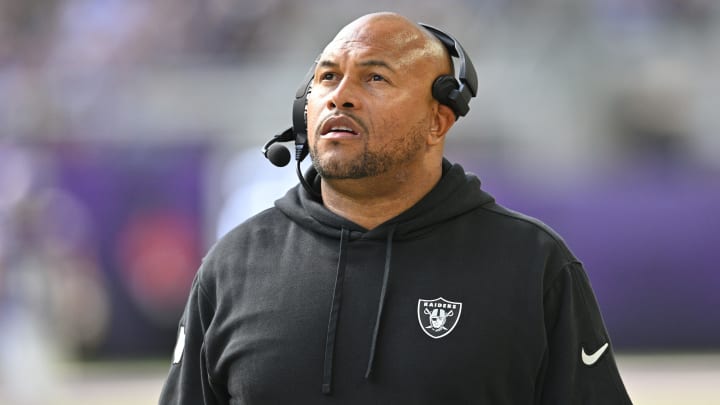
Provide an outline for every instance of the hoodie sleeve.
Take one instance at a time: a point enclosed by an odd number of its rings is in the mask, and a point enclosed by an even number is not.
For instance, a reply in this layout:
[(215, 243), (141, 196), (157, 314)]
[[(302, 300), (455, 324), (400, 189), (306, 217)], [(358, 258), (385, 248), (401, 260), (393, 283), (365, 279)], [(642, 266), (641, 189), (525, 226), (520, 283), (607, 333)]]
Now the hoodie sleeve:
[(574, 262), (565, 266), (554, 279), (544, 295), (545, 324), (547, 336), (547, 350), (538, 388), (539, 404), (546, 405), (584, 404), (589, 405), (623, 405), (631, 403), (618, 371), (610, 341), (595, 297), (584, 269), (579, 263)]
[(159, 405), (197, 405), (201, 404), (208, 405), (220, 404), (214, 393), (206, 364), (205, 343), (205, 334), (213, 315), (213, 308), (200, 282), (200, 272), (199, 271), (193, 282), (189, 298), (179, 324), (177, 338), (169, 374), (160, 395)]

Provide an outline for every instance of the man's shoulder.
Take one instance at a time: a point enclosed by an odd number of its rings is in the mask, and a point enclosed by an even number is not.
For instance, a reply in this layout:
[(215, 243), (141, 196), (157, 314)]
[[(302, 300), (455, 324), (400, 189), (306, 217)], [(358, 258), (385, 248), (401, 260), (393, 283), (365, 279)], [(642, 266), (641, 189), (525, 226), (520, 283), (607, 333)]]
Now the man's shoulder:
[(288, 218), (280, 211), (280, 210), (273, 206), (253, 215), (246, 219), (240, 222), (233, 228), (220, 238), (217, 242), (222, 242), (226, 240), (237, 240), (235, 239), (246, 237), (262, 229), (272, 228), (277, 226)]
[(562, 237), (550, 226), (539, 219), (523, 213), (516, 211), (495, 203), (482, 205), (481, 209), (485, 212), (493, 216), (505, 233), (515, 236), (524, 235), (551, 249), (556, 250), (569, 261), (575, 261), (577, 260)]
[(283, 235), (283, 222), (288, 220), (276, 207), (271, 207), (243, 221), (218, 239), (209, 249), (203, 259), (200, 270), (202, 282), (211, 285), (213, 279), (223, 279), (234, 276), (238, 270), (243, 268), (242, 264), (267, 254), (277, 246), (277, 237)]
[(205, 260), (212, 257), (233, 255), (245, 251), (247, 247), (252, 244), (256, 245), (266, 238), (269, 233), (282, 232), (278, 230), (282, 227), (283, 222), (287, 221), (287, 217), (275, 207), (270, 207), (248, 218), (237, 225), (218, 239), (211, 247), (206, 255)]
[(523, 213), (508, 208), (496, 203), (482, 205), (482, 209), (498, 216), (506, 220), (508, 226), (512, 226), (520, 228), (525, 228), (529, 231), (534, 231), (544, 233), (554, 239), (562, 240), (558, 233), (545, 223), (539, 219)]

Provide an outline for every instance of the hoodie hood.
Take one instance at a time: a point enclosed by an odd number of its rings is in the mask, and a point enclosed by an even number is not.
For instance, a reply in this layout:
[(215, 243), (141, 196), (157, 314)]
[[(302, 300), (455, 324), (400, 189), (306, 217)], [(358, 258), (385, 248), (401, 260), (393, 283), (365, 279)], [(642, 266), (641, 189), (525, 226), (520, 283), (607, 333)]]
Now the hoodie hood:
[[(386, 239), (389, 229), (394, 229), (393, 240), (402, 240), (411, 239), (430, 231), (436, 225), (463, 214), (480, 206), (494, 201), (492, 196), (481, 190), (481, 182), (475, 175), (465, 172), (460, 164), (452, 164), (444, 158), (442, 177), (436, 186), (416, 204), (404, 212), (380, 225), (372, 230), (368, 230), (328, 210), (319, 199), (313, 196), (299, 185), (289, 190), (285, 196), (275, 202), (276, 207), (291, 219), (303, 227), (323, 235), (339, 238), (342, 229), (349, 230), (351, 240), (361, 237), (368, 239)], [(320, 175), (311, 167), (306, 174), (307, 182), (320, 194)]]

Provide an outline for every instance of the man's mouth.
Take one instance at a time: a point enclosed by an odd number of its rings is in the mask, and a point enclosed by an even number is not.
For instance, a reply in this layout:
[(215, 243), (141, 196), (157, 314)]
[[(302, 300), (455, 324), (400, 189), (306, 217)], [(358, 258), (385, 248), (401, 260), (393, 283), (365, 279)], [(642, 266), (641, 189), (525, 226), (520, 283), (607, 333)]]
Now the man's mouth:
[(350, 118), (342, 115), (332, 116), (324, 121), (320, 129), (320, 135), (323, 137), (330, 138), (353, 137), (360, 134), (359, 126)]
[(338, 134), (347, 133), (354, 135), (357, 133), (351, 128), (347, 127), (332, 127), (328, 132), (328, 133), (323, 135), (325, 135), (335, 133), (340, 133)]

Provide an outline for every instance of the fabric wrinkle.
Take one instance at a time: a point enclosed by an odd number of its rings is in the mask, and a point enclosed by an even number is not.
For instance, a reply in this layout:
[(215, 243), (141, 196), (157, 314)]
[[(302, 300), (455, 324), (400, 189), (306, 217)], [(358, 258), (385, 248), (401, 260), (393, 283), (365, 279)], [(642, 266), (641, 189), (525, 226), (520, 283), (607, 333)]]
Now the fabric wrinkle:
[(336, 277), (327, 331), (324, 358), (323, 372), (322, 393), (328, 396), (332, 391), (332, 384), (333, 362), (337, 332), (339, 314), (341, 305), (346, 263), (346, 246), (349, 235), (349, 229), (342, 227), (340, 234), (340, 246), (338, 256), (338, 261), (336, 271)]
[(386, 248), (386, 252), (383, 277), (379, 301), (378, 302), (378, 310), (371, 343), (369, 358), (367, 369), (364, 378), (369, 379), (373, 370), (379, 332), (381, 324), (383, 310), (387, 293), (389, 275), (391, 270), (392, 246), (394, 233), (397, 225), (393, 225), (389, 230), (387, 237)]

